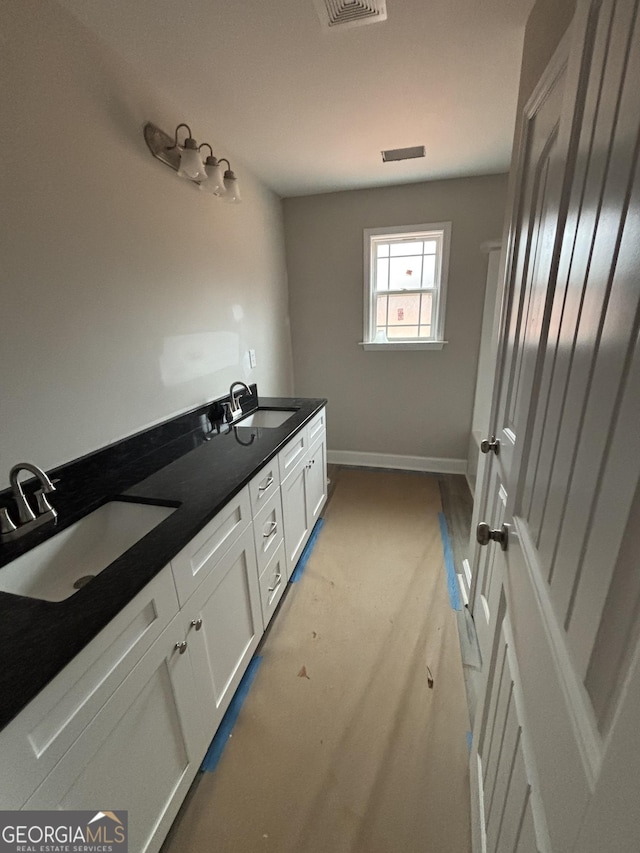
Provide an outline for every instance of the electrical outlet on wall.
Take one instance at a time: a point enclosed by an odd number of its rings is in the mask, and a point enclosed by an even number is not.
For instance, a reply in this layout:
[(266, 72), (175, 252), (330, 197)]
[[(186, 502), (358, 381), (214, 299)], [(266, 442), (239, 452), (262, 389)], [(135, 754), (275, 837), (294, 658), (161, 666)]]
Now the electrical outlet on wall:
[(250, 366), (251, 368), (255, 368), (257, 364), (256, 353), (255, 349), (249, 349), (249, 358)]

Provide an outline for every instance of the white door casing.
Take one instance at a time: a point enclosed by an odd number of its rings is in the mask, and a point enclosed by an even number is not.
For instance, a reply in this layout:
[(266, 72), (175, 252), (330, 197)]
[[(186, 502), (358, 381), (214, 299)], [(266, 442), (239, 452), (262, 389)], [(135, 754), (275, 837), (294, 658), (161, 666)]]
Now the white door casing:
[[(640, 820), (635, 799), (640, 781), (640, 760), (634, 728), (640, 715), (640, 669), (638, 647), (640, 587), (636, 567), (640, 544), (640, 342), (640, 179), (637, 175), (640, 117), (637, 103), (640, 66), (639, 0), (607, 0), (579, 4), (567, 65), (568, 40), (562, 44), (527, 108), (510, 242), (504, 322), (492, 422), (502, 446), (487, 468), (483, 491), (486, 521), (499, 528), (501, 511), (509, 527), (507, 551), (494, 542), (484, 549), (473, 610), (483, 649), (485, 682), (477, 715), (471, 764), (475, 817), (474, 850), (570, 853), (626, 853), (640, 848)], [(565, 90), (559, 109), (556, 101), (561, 87)]]

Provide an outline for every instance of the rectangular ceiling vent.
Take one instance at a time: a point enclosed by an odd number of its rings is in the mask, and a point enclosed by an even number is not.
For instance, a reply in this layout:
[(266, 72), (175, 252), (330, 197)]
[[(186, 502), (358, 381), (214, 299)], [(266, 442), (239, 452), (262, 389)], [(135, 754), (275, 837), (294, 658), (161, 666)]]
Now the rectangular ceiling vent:
[(426, 153), (424, 146), (414, 146), (410, 147), (384, 150), (381, 152), (383, 162), (390, 162), (416, 158), (424, 157)]
[(313, 0), (323, 28), (330, 29), (335, 27), (348, 28), (387, 20), (386, 0)]

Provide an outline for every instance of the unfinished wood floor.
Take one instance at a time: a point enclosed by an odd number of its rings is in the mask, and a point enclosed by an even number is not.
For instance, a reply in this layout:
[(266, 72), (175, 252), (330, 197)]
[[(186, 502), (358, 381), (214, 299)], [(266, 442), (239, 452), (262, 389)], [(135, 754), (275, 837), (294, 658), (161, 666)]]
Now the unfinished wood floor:
[[(449, 606), (438, 522), (441, 505), (437, 478), (428, 475), (342, 470), (325, 514), (325, 524), (301, 580), (291, 586), (260, 651), (263, 660), (216, 771), (200, 775), (166, 842), (163, 853), (418, 853), (468, 853), (470, 848), (467, 732), (469, 728), (455, 615)], [(434, 675), (433, 689), (428, 687), (427, 666)]]

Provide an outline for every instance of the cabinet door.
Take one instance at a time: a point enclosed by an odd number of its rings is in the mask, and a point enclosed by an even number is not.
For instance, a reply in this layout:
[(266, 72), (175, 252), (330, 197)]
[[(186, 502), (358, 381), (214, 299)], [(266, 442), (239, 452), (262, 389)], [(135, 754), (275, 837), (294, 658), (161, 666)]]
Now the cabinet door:
[(109, 700), (116, 690), (157, 640), (179, 611), (171, 570), (167, 566), (54, 678), (0, 734), (0, 809), (18, 809), (25, 803)]
[(289, 579), (301, 554), (310, 533), (309, 508), (310, 502), (307, 496), (308, 488), (308, 461), (306, 457), (281, 485), (281, 489), (285, 542), (287, 579)]
[(192, 670), (188, 655), (180, 654), (175, 645), (185, 639), (180, 617), (176, 616), (154, 644), (111, 697), (25, 805), (25, 809), (74, 809), (93, 810), (104, 808), (128, 810), (129, 850), (141, 853), (155, 853), (159, 848), (197, 771), (202, 757), (200, 727)]
[(307, 472), (308, 485), (307, 489), (308, 511), (308, 518), (311, 531), (323, 508), (327, 497), (326, 452), (326, 440), (325, 433), (321, 433), (321, 438), (310, 450)]
[(187, 604), (182, 612), (198, 694), (198, 703), (202, 712), (202, 729), (208, 745), (222, 718), (263, 633), (263, 625), (252, 527), (248, 529), (221, 560)]

